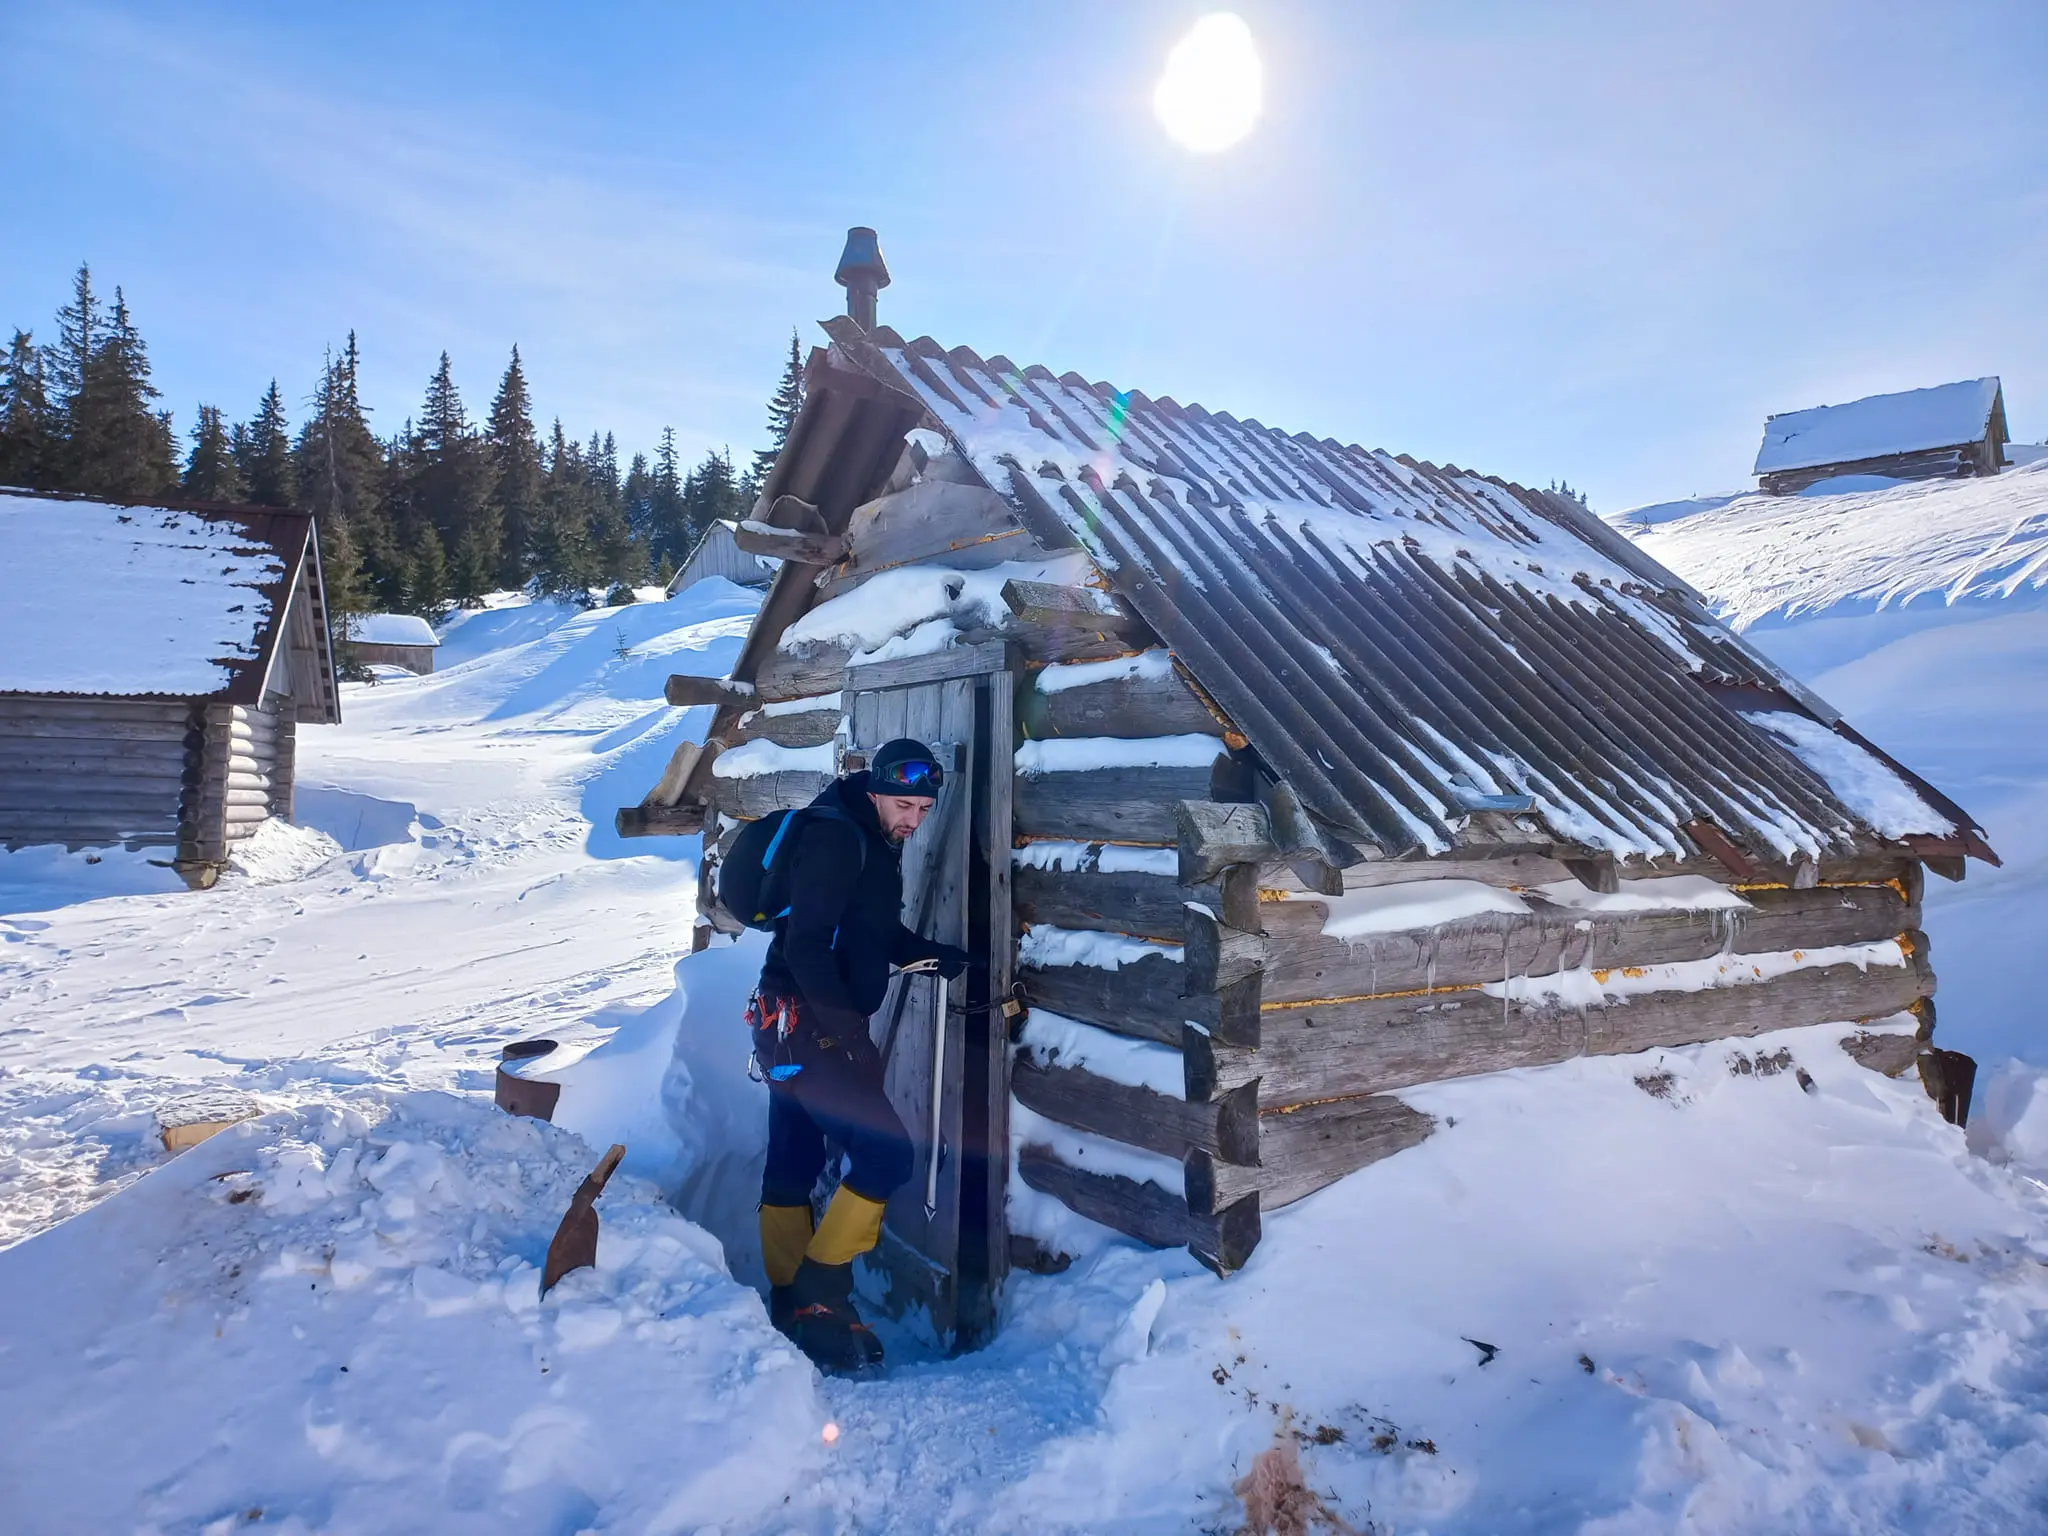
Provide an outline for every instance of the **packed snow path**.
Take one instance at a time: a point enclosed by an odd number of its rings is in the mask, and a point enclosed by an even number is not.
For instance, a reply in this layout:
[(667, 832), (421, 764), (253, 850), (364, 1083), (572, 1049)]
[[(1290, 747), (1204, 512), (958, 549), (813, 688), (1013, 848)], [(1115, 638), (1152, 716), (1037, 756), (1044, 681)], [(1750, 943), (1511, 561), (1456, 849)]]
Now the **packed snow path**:
[[(698, 719), (658, 704), (664, 676), (728, 663), (752, 599), (714, 583), (672, 603), (590, 614), (508, 607), (459, 624), (436, 677), (351, 690), (340, 730), (306, 735), (307, 818), (336, 842), (281, 828), (212, 894), (140, 889), (164, 877), (138, 860), (9, 856), (0, 911), (0, 1210), (22, 1241), (0, 1254), (0, 1502), (10, 1531), (573, 1532), (1195, 1532), (1239, 1529), (1234, 1483), (1281, 1434), (1295, 1439), (1310, 1487), (1361, 1532), (2012, 1531), (2048, 1515), (2048, 1136), (2048, 1094), (2010, 1075), (1973, 1154), (1919, 1092), (1851, 1064), (1832, 1029), (1445, 1084), (1408, 1095), (1444, 1124), (1432, 1140), (1276, 1216), (1250, 1268), (1220, 1284), (1182, 1255), (1093, 1238), (1068, 1274), (1012, 1279), (1003, 1333), (980, 1355), (948, 1361), (893, 1324), (886, 1380), (821, 1383), (769, 1327), (748, 1281), (761, 1114), (734, 1018), (758, 951), (724, 944), (686, 962), (693, 842), (616, 843), (607, 827)], [(613, 1137), (635, 1151), (603, 1201), (600, 1263), (539, 1302), (536, 1268), (568, 1192)], [(502, 1116), (487, 1099), (498, 1044), (543, 1032), (582, 1050), (554, 1128)], [(155, 1109), (198, 1089), (252, 1095), (271, 1112), (171, 1161), (154, 1146)]]

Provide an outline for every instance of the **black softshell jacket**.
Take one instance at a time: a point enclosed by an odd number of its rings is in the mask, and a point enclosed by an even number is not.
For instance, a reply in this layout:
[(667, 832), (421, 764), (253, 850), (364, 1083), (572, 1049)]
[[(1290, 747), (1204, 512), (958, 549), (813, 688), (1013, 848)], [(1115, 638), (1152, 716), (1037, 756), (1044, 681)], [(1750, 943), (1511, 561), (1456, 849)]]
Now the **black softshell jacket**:
[(829, 785), (812, 804), (835, 806), (854, 823), (816, 816), (799, 823), (789, 869), (790, 912), (777, 927), (762, 971), (761, 990), (775, 996), (794, 995), (809, 1007), (821, 1026), (855, 1029), (884, 1001), (890, 966), (936, 957), (939, 947), (911, 932), (901, 923), (902, 885), (899, 849), (882, 833), (863, 770)]

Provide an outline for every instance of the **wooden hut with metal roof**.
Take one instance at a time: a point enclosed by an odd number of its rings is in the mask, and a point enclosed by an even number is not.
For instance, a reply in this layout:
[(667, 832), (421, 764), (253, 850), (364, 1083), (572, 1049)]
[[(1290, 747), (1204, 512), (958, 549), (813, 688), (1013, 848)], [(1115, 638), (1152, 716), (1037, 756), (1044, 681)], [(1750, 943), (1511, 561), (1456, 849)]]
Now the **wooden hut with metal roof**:
[[(717, 858), (744, 820), (809, 801), (831, 776), (898, 734), (931, 740), (955, 771), (937, 810), (905, 851), (906, 921), (984, 960), (944, 1021), (925, 990), (901, 984), (877, 1019), (892, 1097), (921, 1145), (919, 1171), (887, 1214), (889, 1274), (962, 1341), (985, 1333), (1007, 1265), (1041, 1258), (1020, 1213), (1045, 1196), (1152, 1244), (1185, 1244), (1222, 1272), (1246, 1262), (1267, 1214), (1432, 1132), (1399, 1090), (1451, 1077), (1833, 1021), (1870, 1061), (1901, 1070), (1926, 1048), (1934, 981), (1918, 916), (1922, 865), (1953, 879), (1991, 851), (1971, 818), (1716, 619), (1698, 594), (1569, 499), (918, 339), (873, 324), (873, 275), (852, 262), (849, 309), (808, 364), (805, 405), (740, 541), (785, 561), (729, 677), (670, 679), (670, 702), (715, 707), (702, 746), (684, 746), (621, 833), (704, 833), (701, 945), (738, 926), (714, 901)], [(922, 1207), (931, 1162), (941, 1170), (936, 1214)]]
[(297, 723), (339, 721), (338, 693), (313, 518), (273, 508), (135, 502), (0, 490), (0, 846), (163, 848), (190, 885), (212, 886), (235, 844), (270, 816), (291, 816)]
[(773, 557), (750, 553), (742, 549), (737, 541), (739, 525), (726, 519), (713, 522), (700, 538), (682, 567), (675, 573), (666, 586), (666, 596), (674, 597), (707, 577), (721, 577), (743, 587), (765, 588), (772, 581), (777, 563)]

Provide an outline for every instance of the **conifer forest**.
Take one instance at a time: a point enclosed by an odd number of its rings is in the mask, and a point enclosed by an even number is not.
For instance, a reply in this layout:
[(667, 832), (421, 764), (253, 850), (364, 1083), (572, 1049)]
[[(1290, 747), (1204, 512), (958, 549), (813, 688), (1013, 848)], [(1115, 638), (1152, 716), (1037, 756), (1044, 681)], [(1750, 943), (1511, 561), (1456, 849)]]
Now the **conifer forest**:
[(539, 428), (524, 367), (515, 344), (487, 410), (474, 419), (458, 391), (444, 350), (415, 415), (380, 437), (358, 392), (359, 346), (354, 332), (316, 363), (307, 393), (293, 402), (274, 378), (243, 420), (218, 404), (200, 403), (183, 432), (152, 381), (147, 345), (119, 286), (109, 301), (82, 264), (48, 343), (17, 326), (0, 367), (0, 484), (105, 496), (293, 507), (316, 515), (330, 607), (337, 613), (374, 610), (440, 615), (498, 589), (528, 587), (544, 595), (628, 599), (633, 586), (669, 577), (713, 521), (743, 516), (796, 417), (802, 394), (802, 355), (794, 331), (779, 386), (768, 406), (766, 444), (737, 468), (728, 449), (685, 469), (672, 430), (624, 462), (612, 432), (571, 433), (558, 418)]

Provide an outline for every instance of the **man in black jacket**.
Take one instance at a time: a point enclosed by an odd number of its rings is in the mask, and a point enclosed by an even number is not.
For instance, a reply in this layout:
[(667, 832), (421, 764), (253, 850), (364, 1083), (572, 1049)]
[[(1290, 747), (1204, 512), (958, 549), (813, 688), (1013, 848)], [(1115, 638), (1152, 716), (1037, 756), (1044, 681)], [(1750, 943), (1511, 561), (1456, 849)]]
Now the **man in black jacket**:
[[(749, 1014), (757, 1060), (769, 1082), (769, 1135), (760, 1214), (763, 1256), (771, 1283), (771, 1314), (813, 1360), (827, 1370), (857, 1370), (880, 1363), (882, 1347), (851, 1304), (852, 1260), (877, 1244), (886, 1199), (910, 1176), (915, 1155), (906, 1129), (883, 1090), (883, 1065), (867, 1021), (883, 1000), (891, 967), (932, 962), (949, 979), (965, 970), (967, 952), (922, 938), (903, 926), (900, 847), (931, 811), (944, 778), (930, 747), (901, 738), (877, 750), (868, 769), (839, 779), (791, 822), (785, 893), (789, 908), (777, 925)], [(826, 1161), (828, 1137), (849, 1155), (846, 1172), (814, 1231), (809, 1198)]]

